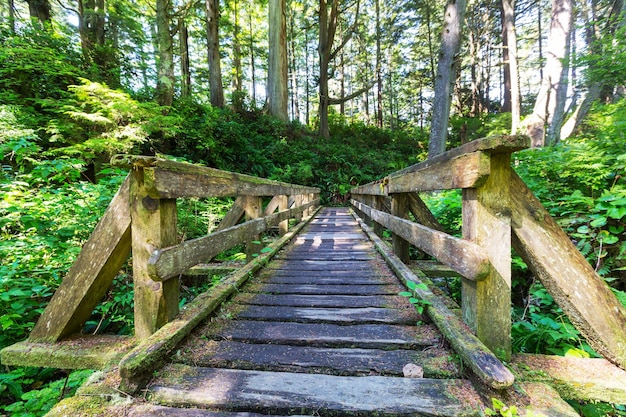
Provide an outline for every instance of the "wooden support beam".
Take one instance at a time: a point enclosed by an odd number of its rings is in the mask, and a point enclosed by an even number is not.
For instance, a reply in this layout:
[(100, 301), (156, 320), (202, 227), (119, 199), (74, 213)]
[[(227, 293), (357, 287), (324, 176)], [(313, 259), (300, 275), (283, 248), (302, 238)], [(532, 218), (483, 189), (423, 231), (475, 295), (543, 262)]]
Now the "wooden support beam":
[[(282, 196), (277, 196), (278, 200), (278, 208), (279, 212), (285, 211), (288, 210), (288, 196), (284, 195), (280, 195)], [(279, 226), (279, 234), (280, 236), (284, 236), (288, 231), (289, 227), (289, 220), (287, 219), (280, 222), (278, 228)]]
[[(246, 221), (254, 220), (262, 217), (262, 197), (246, 196), (244, 199), (244, 209)], [(246, 254), (247, 262), (250, 262), (254, 256), (259, 254), (262, 248), (261, 237), (261, 233), (255, 233), (253, 232), (248, 235), (246, 243)]]
[(484, 279), (490, 273), (491, 265), (487, 257), (478, 245), (429, 228), (420, 224), (414, 223), (408, 220), (399, 218), (371, 208), (352, 199), (352, 204), (360, 211), (393, 232), (401, 236), (410, 243), (439, 260), (467, 279), (474, 280)]
[(281, 195), (277, 195), (272, 197), (272, 198), (268, 204), (263, 211), (263, 215), (266, 216), (271, 214), (275, 212), (278, 208)]
[(513, 173), (510, 180), (511, 193), (512, 224), (514, 235), (513, 241), (516, 252), (521, 256), (558, 304), (594, 350), (623, 369), (626, 369), (626, 309), (617, 299), (608, 286), (597, 274), (588, 262), (528, 188), (517, 174)]
[[(410, 246), (409, 242), (403, 238), (401, 234), (399, 234), (394, 231), (392, 237), (392, 241), (393, 251), (396, 256), (405, 263), (409, 263), (410, 259), (409, 252)], [(392, 215), (401, 219), (406, 219), (408, 212), (408, 198), (406, 194), (392, 194), (391, 213)]]
[[(376, 210), (383, 211), (383, 203), (384, 197), (382, 196), (371, 196), (371, 202), (370, 206)], [(382, 238), (383, 234), (383, 227), (380, 223), (374, 222), (373, 226), (373, 230), (375, 234)]]
[(177, 220), (176, 201), (171, 199), (160, 200), (152, 198), (145, 186), (143, 169), (136, 169), (131, 174), (130, 194), (131, 198), (133, 272), (134, 296), (135, 335), (139, 340), (148, 337), (176, 316), (179, 310), (179, 282), (178, 278), (163, 282), (155, 282), (150, 278), (148, 263), (150, 256), (155, 249), (174, 245), (177, 240), (176, 224)]
[(416, 219), (418, 223), (435, 230), (443, 231), (443, 227), (441, 225), (420, 197), (418, 193), (413, 192), (408, 194), (409, 202), (409, 209)]
[(127, 177), (114, 197), (97, 225), (49, 303), (29, 336), (30, 342), (54, 342), (75, 333), (79, 333), (97, 305), (107, 292), (123, 264), (127, 260), (131, 250), (129, 189), (130, 179)]
[(510, 164), (510, 154), (503, 153), (491, 156), (490, 176), (484, 184), (476, 188), (463, 190), (463, 201), (462, 218), (464, 239), (473, 242), (482, 247), (492, 266), (487, 277), (481, 281), (462, 280), (462, 309), (464, 322), (475, 332), (479, 339), (501, 359), (509, 361), (511, 353), (511, 231), (509, 187), (511, 171)]
[(237, 224), (241, 219), (244, 215), (244, 211), (243, 207), (244, 197), (240, 197), (242, 196), (236, 198), (231, 207), (217, 227), (215, 231), (220, 231), (233, 226)]

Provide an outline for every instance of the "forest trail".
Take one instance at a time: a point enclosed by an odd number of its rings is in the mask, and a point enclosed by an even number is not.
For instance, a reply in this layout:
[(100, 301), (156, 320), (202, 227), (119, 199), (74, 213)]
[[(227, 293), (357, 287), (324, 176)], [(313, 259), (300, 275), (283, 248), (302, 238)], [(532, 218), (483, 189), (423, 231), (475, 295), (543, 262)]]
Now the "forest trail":
[[(346, 208), (326, 208), (254, 279), (212, 320), (196, 330), (148, 388), (148, 397), (153, 405), (143, 407), (137, 415), (152, 415), (156, 412), (178, 414), (176, 410), (153, 407), (193, 407), (223, 411), (260, 413), (266, 415), (290, 415), (295, 412), (305, 415), (362, 415), (367, 413), (402, 415), (478, 415), (480, 399), (468, 380), (463, 380), (453, 351), (447, 348), (440, 333), (432, 324), (415, 324), (423, 319), (405, 297), (397, 296), (404, 289)], [(402, 371), (406, 365), (424, 374), (422, 378), (405, 378)], [(193, 415), (214, 415), (195, 411)]]

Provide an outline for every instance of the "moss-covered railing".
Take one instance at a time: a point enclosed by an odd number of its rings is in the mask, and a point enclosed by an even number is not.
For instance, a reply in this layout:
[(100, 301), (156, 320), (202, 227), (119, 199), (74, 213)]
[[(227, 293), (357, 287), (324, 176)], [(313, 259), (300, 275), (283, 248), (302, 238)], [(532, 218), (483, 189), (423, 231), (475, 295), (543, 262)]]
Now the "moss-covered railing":
[[(260, 234), (277, 225), (281, 236), (288, 232), (288, 220), (294, 218), (300, 220), (311, 213), (319, 203), (319, 189), (273, 181), (196, 165), (142, 156), (115, 156), (112, 165), (129, 168), (130, 172), (33, 329), (27, 341), (4, 349), (1, 362), (6, 365), (25, 365), (67, 368), (98, 368), (110, 362), (109, 351), (113, 357), (148, 338), (179, 315), (179, 277), (191, 268), (239, 244), (245, 243), (248, 260), (261, 251)], [(134, 292), (134, 318), (135, 334), (133, 340), (82, 336), (81, 331), (97, 305), (103, 299), (123, 265), (131, 254)], [(232, 207), (214, 233), (180, 243), (177, 236), (177, 198), (236, 197)], [(62, 350), (58, 342), (66, 341)]]
[[(409, 245), (413, 245), (447, 265), (462, 276), (462, 319), (483, 343), (501, 359), (508, 360), (511, 354), (511, 248), (522, 257), (591, 346), (604, 357), (626, 370), (626, 310), (537, 199), (511, 167), (511, 153), (529, 147), (530, 141), (526, 136), (501, 136), (473, 141), (433, 158), (389, 175), (381, 180), (352, 189), (352, 205), (365, 217), (374, 221), (374, 231), (380, 233), (383, 226), (392, 232), (394, 254), (404, 262), (409, 262)], [(462, 188), (462, 238), (454, 237), (444, 232), (433, 215), (420, 198), (418, 192)], [(418, 287), (415, 295), (428, 297)], [(429, 315), (437, 316), (436, 309), (431, 306)], [(413, 215), (414, 221), (409, 220), (409, 213)]]

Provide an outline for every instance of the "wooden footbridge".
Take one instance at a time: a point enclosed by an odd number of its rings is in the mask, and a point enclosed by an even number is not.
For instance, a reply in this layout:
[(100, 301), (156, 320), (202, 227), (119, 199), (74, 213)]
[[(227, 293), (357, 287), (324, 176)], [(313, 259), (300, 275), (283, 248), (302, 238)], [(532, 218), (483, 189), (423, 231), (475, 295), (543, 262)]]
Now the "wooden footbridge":
[[(268, 416), (480, 416), (495, 398), (518, 409), (521, 415), (578, 416), (564, 399), (626, 403), (626, 311), (509, 166), (512, 153), (529, 145), (526, 137), (496, 137), (472, 142), (438, 157), (352, 190), (352, 208), (319, 208), (319, 190), (147, 157), (118, 157), (113, 161), (132, 170), (27, 340), (1, 351), (2, 364), (101, 370), (72, 397), (59, 403), (49, 415), (264, 417)], [(510, 331), (511, 244), (519, 253), (595, 350), (605, 358), (587, 359), (511, 354)], [(131, 252), (135, 296), (135, 336), (85, 336), (81, 330)], [(216, 232), (197, 239), (177, 242), (176, 203), (177, 198), (227, 196), (237, 198)], [(245, 242), (249, 261), (179, 310), (179, 279), (187, 273), (211, 274), (216, 269), (208, 262), (221, 252)], [(446, 235), (420, 199), (418, 192), (451, 188), (463, 188), (463, 238)], [(430, 283), (432, 277), (455, 275), (462, 281), (462, 302), (460, 307)], [(439, 261), (415, 263), (408, 257), (411, 244)], [(278, 235), (270, 242), (261, 235)]]

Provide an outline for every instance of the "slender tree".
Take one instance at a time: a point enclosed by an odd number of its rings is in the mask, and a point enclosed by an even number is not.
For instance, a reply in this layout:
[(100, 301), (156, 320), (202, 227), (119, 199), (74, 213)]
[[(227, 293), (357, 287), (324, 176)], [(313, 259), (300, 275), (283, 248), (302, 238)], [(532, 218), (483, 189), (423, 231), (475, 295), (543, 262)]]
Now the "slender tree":
[(158, 50), (156, 99), (160, 106), (169, 106), (173, 105), (175, 84), (173, 42), (171, 24), (172, 9), (170, 0), (156, 0), (156, 21)]
[(181, 82), (181, 97), (187, 98), (191, 97), (191, 75), (190, 68), (189, 45), (189, 35), (187, 26), (183, 19), (179, 23), (179, 36), (180, 58)]
[(207, 40), (209, 75), (210, 101), (213, 106), (222, 108), (225, 104), (222, 80), (219, 41), (219, 0), (205, 0), (207, 33)]
[(521, 98), (519, 78), (519, 70), (517, 56), (517, 39), (515, 27), (515, 0), (501, 0), (502, 41), (503, 51), (505, 95), (505, 100), (504, 111), (510, 111), (512, 116), (511, 133), (516, 134), (519, 125), (521, 114)]
[(558, 141), (563, 117), (567, 88), (568, 58), (571, 37), (570, 33), (572, 20), (572, 0), (552, 0), (552, 13), (548, 44), (546, 63), (544, 67), (542, 83), (534, 106), (533, 113), (529, 117), (526, 126), (527, 133), (531, 137), (533, 146), (555, 145)]
[(428, 156), (431, 158), (445, 151), (451, 103), (451, 97), (459, 68), (460, 63), (458, 57), (461, 45), (461, 35), (467, 2), (463, 0), (450, 0), (447, 4), (444, 17), (444, 26), (442, 34), (442, 40), (437, 67), (437, 75), (435, 79), (435, 93)]
[(269, 113), (284, 121), (288, 121), (288, 75), (287, 54), (286, 31), (286, 0), (269, 0), (269, 59), (268, 82), (268, 91)]

